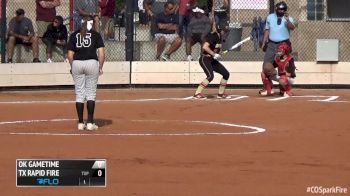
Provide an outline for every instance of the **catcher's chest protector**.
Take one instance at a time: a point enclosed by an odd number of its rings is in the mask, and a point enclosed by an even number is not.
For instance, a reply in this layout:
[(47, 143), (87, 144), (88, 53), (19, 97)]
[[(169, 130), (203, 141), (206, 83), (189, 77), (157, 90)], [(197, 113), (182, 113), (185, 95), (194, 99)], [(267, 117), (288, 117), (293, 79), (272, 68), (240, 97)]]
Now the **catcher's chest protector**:
[(284, 75), (286, 74), (286, 70), (289, 65), (290, 60), (293, 58), (290, 54), (284, 61), (279, 60), (281, 59), (276, 59), (276, 61), (275, 61), (278, 66), (278, 75)]

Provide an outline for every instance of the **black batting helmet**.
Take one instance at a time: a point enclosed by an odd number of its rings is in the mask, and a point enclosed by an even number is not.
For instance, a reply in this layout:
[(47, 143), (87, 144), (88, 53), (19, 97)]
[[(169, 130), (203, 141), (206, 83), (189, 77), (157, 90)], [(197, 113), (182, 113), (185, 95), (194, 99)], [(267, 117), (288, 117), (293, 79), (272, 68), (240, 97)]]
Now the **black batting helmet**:
[(279, 2), (275, 5), (277, 11), (278, 10), (285, 10), (285, 12), (288, 8), (287, 4), (283, 1)]

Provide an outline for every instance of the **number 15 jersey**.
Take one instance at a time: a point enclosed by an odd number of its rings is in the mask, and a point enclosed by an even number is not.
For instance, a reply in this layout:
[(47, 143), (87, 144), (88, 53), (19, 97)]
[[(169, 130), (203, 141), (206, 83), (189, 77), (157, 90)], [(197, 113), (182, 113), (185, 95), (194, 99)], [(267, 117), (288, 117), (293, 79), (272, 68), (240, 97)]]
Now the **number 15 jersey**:
[(103, 39), (99, 33), (93, 30), (89, 31), (88, 30), (86, 34), (83, 38), (79, 30), (71, 34), (68, 44), (68, 50), (74, 51), (75, 52), (74, 56), (74, 60), (88, 60), (93, 59), (98, 60), (97, 54), (96, 51), (99, 47), (100, 48), (104, 47)]

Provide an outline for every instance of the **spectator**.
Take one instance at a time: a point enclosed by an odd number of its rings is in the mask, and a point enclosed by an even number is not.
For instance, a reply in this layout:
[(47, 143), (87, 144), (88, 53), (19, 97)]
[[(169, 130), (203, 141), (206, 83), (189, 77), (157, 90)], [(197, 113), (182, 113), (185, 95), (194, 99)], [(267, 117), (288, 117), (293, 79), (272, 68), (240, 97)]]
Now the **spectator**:
[(88, 17), (92, 17), (94, 22), (94, 30), (98, 32), (99, 32), (99, 26), (100, 22), (99, 15), (99, 4), (100, 0), (76, 0), (74, 1), (75, 5), (75, 28), (76, 30), (80, 29), (81, 25), (82, 18)]
[(187, 56), (187, 60), (192, 61), (190, 60), (193, 60), (191, 53), (192, 55), (192, 46), (199, 42), (202, 46), (202, 44), (206, 35), (211, 31), (211, 23), (210, 19), (206, 16), (204, 10), (201, 9), (197, 7), (196, 8), (192, 10), (193, 14), (193, 17), (192, 17), (188, 26), (188, 33), (186, 49)]
[(214, 18), (214, 22), (217, 24), (219, 24), (228, 23), (229, 19), (228, 18), (227, 11), (229, 7), (229, 0), (212, 0), (212, 9), (211, 7), (212, 14)]
[[(161, 13), (163, 12), (165, 4), (166, 4), (168, 0), (145, 0), (144, 6), (145, 5), (146, 5), (145, 10), (150, 17), (151, 19), (151, 36), (154, 37), (155, 33), (156, 33), (158, 28), (156, 24), (156, 16)], [(174, 6), (173, 10), (175, 14), (175, 11), (176, 7)]]
[(59, 4), (61, 4), (60, 0), (36, 0), (36, 20), (37, 30), (37, 34), (39, 38), (42, 38), (49, 24), (51, 24), (54, 19), (55, 19), (56, 13), (56, 7), (61, 5)]
[(47, 61), (48, 63), (52, 63), (52, 51), (54, 46), (59, 46), (63, 48), (63, 50), (64, 58), (67, 59), (67, 42), (68, 36), (67, 29), (65, 25), (63, 25), (63, 20), (62, 16), (56, 16), (54, 20), (53, 19), (53, 23), (48, 26), (46, 32), (44, 33), (43, 40), (46, 46), (46, 51)]
[[(151, 5), (146, 8), (147, 9), (149, 10), (151, 15), (154, 16), (156, 16), (164, 11), (164, 7), (165, 5), (168, 1), (174, 3), (172, 4), (176, 4), (172, 1), (170, 0), (144, 0), (147, 1), (148, 6), (149, 5)], [(176, 7), (173, 8), (176, 9)]]
[(146, 11), (146, 7), (149, 6), (150, 1), (146, 0), (138, 0), (139, 17), (139, 21), (142, 27), (143, 26), (148, 26), (150, 20), (150, 16), (148, 12)]
[(103, 34), (105, 39), (112, 40), (114, 40), (115, 35), (114, 30), (114, 16), (116, 5), (116, 1), (114, 0), (102, 0), (100, 4), (101, 10), (101, 31)]
[(188, 24), (190, 23), (191, 14), (191, 10), (195, 8), (197, 4), (197, 0), (179, 0), (179, 34), (181, 38), (185, 37), (186, 38)]
[(8, 63), (12, 63), (13, 62), (12, 58), (13, 58), (14, 49), (16, 44), (22, 44), (26, 46), (30, 46), (32, 48), (33, 54), (33, 62), (40, 62), (39, 58), (38, 57), (39, 54), (38, 37), (35, 35), (32, 22), (29, 18), (25, 17), (25, 12), (24, 10), (20, 8), (20, 9), (16, 10), (16, 16), (11, 19), (9, 23), (8, 34)]
[[(174, 13), (175, 9), (175, 4), (172, 2), (167, 2), (164, 6), (164, 12), (157, 15), (156, 20), (156, 24), (158, 28), (158, 30), (156, 34), (155, 33), (155, 38), (157, 42), (157, 52), (156, 59), (160, 59), (160, 55), (162, 59), (163, 60), (167, 61), (170, 59), (170, 55), (174, 52), (181, 46), (182, 40), (178, 35), (177, 33), (178, 27), (178, 17), (179, 16)], [(161, 56), (164, 50), (166, 43), (166, 42), (171, 43), (169, 50), (165, 53), (166, 54)]]

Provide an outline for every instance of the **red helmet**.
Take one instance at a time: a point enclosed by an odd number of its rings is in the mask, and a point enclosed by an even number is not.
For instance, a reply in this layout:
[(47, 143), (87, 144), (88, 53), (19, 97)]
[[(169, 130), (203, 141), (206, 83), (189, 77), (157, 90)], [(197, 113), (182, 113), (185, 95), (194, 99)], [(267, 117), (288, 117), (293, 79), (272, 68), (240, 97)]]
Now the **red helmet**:
[(280, 43), (277, 47), (277, 52), (280, 56), (285, 55), (289, 55), (290, 51), (290, 47), (289, 46), (286, 42), (284, 42)]

